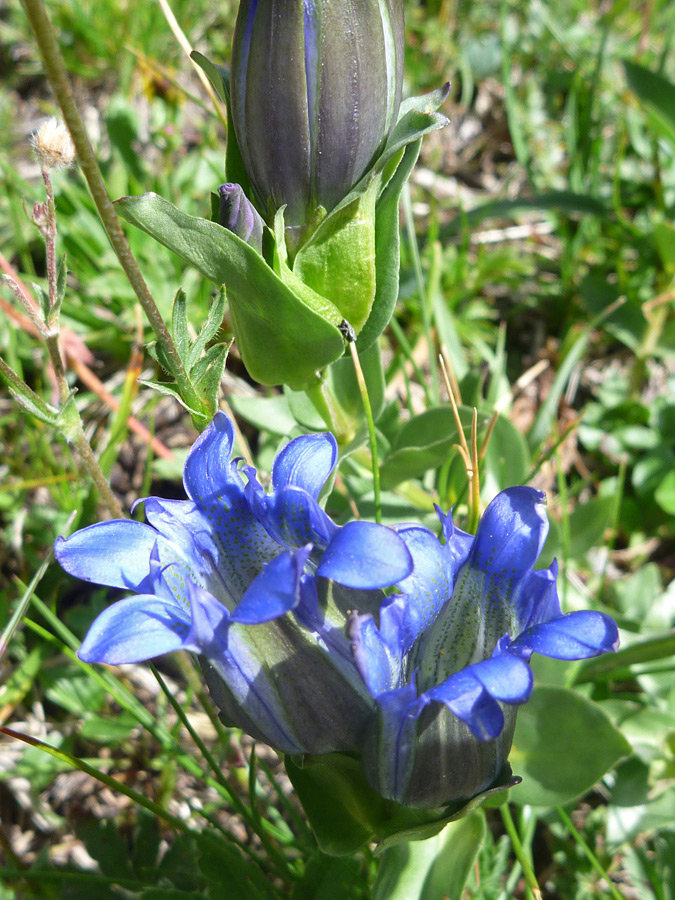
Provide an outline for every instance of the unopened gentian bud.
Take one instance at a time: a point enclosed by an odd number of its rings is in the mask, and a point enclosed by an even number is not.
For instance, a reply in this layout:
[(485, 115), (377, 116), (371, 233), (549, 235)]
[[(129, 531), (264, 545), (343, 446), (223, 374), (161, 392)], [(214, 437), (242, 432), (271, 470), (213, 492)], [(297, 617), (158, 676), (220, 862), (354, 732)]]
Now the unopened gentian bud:
[(248, 199), (240, 185), (230, 183), (221, 185), (218, 189), (219, 201), (219, 224), (231, 231), (261, 253), (262, 247), (263, 221), (256, 209)]
[(241, 155), (264, 217), (285, 205), (285, 225), (300, 226), (307, 224), (321, 207), (329, 212), (348, 193), (373, 162), (396, 121), (401, 98), (404, 40), (403, 0), (241, 0), (235, 32), (231, 77), (231, 103), (235, 131)]

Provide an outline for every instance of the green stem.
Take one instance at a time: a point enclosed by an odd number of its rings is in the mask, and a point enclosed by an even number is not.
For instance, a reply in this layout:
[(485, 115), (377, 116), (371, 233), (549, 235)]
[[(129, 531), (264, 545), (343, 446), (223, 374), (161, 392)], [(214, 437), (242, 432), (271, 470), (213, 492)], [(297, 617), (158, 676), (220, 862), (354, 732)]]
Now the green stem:
[(557, 807), (556, 812), (586, 856), (589, 862), (598, 875), (607, 883), (610, 892), (614, 900), (625, 900), (624, 896), (620, 893), (611, 880), (608, 874), (572, 822), (570, 818), (562, 807)]
[(143, 277), (120, 224), (102, 178), (94, 151), (76, 105), (64, 61), (47, 12), (42, 0), (22, 0), (44, 64), (47, 76), (70, 133), (77, 152), (78, 160), (102, 222), (122, 267), (172, 368), (172, 373), (186, 402), (195, 409), (201, 409), (201, 404), (192, 387), (179, 354), (160, 313)]
[(124, 512), (108, 483), (101, 469), (83, 430), (81, 422), (78, 422), (78, 426), (71, 438), (77, 454), (87, 471), (99, 493), (101, 500), (114, 518), (121, 519), (125, 518)]
[(339, 446), (345, 446), (354, 436), (353, 429), (324, 377), (320, 382), (309, 388), (305, 392), (310, 401), (336, 438)]
[(373, 414), (366, 383), (355, 342), (350, 342), (348, 346), (351, 353), (368, 428), (370, 446), (371, 450), (375, 521), (380, 525), (382, 520), (379, 464), (377, 446), (377, 439)]
[(541, 900), (541, 892), (536, 877), (509, 810), (508, 804), (504, 804), (500, 807), (500, 811), (504, 826), (511, 841), (515, 855), (522, 869), (526, 884), (531, 892), (537, 900)]

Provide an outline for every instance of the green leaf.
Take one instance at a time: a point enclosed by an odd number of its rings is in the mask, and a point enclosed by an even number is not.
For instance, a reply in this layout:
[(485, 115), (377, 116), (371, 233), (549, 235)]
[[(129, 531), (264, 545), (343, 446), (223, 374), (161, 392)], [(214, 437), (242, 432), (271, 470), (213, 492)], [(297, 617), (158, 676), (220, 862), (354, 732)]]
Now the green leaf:
[(306, 813), (320, 847), (327, 854), (338, 856), (353, 853), (366, 843), (379, 841), (377, 851), (382, 853), (397, 844), (425, 840), (437, 834), (450, 822), (463, 818), (480, 806), (519, 782), (514, 776), (508, 763), (491, 787), (467, 801), (460, 801), (447, 807), (436, 809), (414, 809), (386, 800), (368, 784), (359, 760), (340, 753), (334, 753), (318, 757), (307, 757), (300, 761), (289, 757), (285, 758), (286, 770)]
[(494, 495), (504, 489), (524, 483), (530, 468), (530, 456), (528, 446), (521, 432), (505, 417), (500, 415), (497, 419), (486, 452), (483, 473), (481, 477), (481, 484), (486, 490), (487, 494)]
[(399, 287), (400, 247), (399, 206), (401, 192), (415, 165), (421, 148), (421, 138), (407, 146), (393, 176), (385, 186), (377, 202), (375, 212), (375, 257), (376, 279), (375, 295), (369, 317), (359, 333), (357, 345), (360, 351), (365, 351), (375, 342), (390, 320), (398, 297)]
[(228, 399), (232, 409), (242, 418), (261, 431), (265, 431), (278, 436), (289, 435), (296, 426), (296, 420), (291, 412), (287, 396), (282, 394), (271, 397), (250, 396), (242, 397), (234, 394)]
[(440, 230), (440, 240), (445, 241), (466, 227), (474, 227), (487, 218), (511, 218), (522, 212), (537, 211), (560, 212), (564, 214), (589, 214), (603, 217), (609, 215), (609, 209), (603, 202), (589, 195), (575, 193), (571, 191), (552, 191), (536, 195), (508, 200), (494, 200), (468, 211), (463, 211)]
[(566, 804), (588, 791), (620, 759), (631, 752), (631, 746), (599, 706), (572, 690), (551, 686), (536, 686), (528, 702), (519, 710), (510, 761), (515, 771), (523, 777), (523, 783), (512, 795), (512, 802), (536, 806), (554, 806)]
[(299, 797), (323, 853), (338, 856), (352, 853), (373, 839), (382, 807), (385, 802), (365, 781), (360, 761), (339, 754), (332, 754), (318, 758), (316, 764), (302, 765), (287, 756), (285, 762), (287, 773)]
[(398, 844), (386, 850), (382, 854), (372, 895), (373, 900), (461, 900), (466, 881), (485, 837), (485, 816), (480, 812), (474, 812), (464, 818), (450, 823), (436, 836), (420, 841)]
[(581, 665), (576, 678), (577, 683), (581, 683), (603, 679), (619, 678), (624, 672), (630, 677), (630, 667), (669, 658), (675, 655), (675, 633), (671, 632), (646, 639), (642, 639), (620, 649), (616, 653), (606, 654), (601, 657), (588, 660)]
[(319, 852), (307, 861), (302, 878), (294, 885), (288, 900), (343, 900), (353, 895), (353, 888), (361, 880), (359, 859), (340, 857), (342, 858), (331, 857)]
[(187, 359), (188, 370), (192, 371), (209, 342), (214, 339), (219, 330), (221, 329), (226, 308), (227, 300), (225, 290), (219, 290), (210, 307), (207, 318), (203, 325), (197, 338), (191, 347)]
[(98, 862), (103, 875), (113, 878), (118, 877), (124, 878), (132, 875), (130, 862), (128, 858), (126, 846), (114, 821), (110, 819), (106, 821), (89, 821), (83, 824), (78, 834), (83, 840), (88, 853), (92, 858)]
[(675, 227), (672, 223), (658, 219), (654, 215), (652, 225), (654, 240), (664, 269), (671, 277), (675, 275)]
[(627, 841), (634, 841), (639, 835), (661, 829), (671, 830), (673, 823), (673, 809), (675, 805), (675, 787), (671, 786), (649, 803), (636, 806), (609, 806), (607, 822), (607, 838), (609, 845), (614, 848)]
[(10, 393), (16, 402), (24, 409), (40, 421), (51, 426), (56, 426), (58, 423), (59, 415), (58, 410), (42, 401), (30, 388), (23, 383), (19, 384), (13, 382), (7, 385)]
[(371, 311), (376, 288), (375, 243), (376, 203), (381, 180), (376, 176), (365, 191), (336, 213), (325, 218), (296, 255), (292, 269), (300, 279), (319, 294), (330, 299), (340, 311), (343, 317), (359, 333)]
[(211, 347), (205, 356), (195, 367), (192, 374), (195, 386), (202, 400), (209, 415), (214, 415), (218, 408), (219, 393), (230, 344), (220, 344)]
[(206, 831), (196, 836), (199, 853), (197, 865), (208, 886), (206, 896), (211, 900), (221, 900), (226, 897), (241, 898), (248, 900), (255, 900), (277, 896), (260, 868), (249, 859), (245, 859), (239, 849), (231, 845), (212, 832)]
[(54, 309), (51, 312), (51, 319), (55, 319), (59, 313), (65, 296), (67, 281), (67, 276), (68, 272), (66, 260), (67, 258), (66, 253), (63, 253), (60, 260), (57, 273), (56, 290), (56, 297)]
[(199, 417), (205, 416), (204, 412), (195, 410), (188, 406), (175, 386), (167, 383), (140, 379), (139, 378), (138, 383), (154, 390), (166, 396), (170, 396), (176, 400), (192, 415)]
[(30, 690), (41, 668), (45, 654), (44, 648), (40, 646), (32, 650), (11, 673), (0, 687), (0, 709), (13, 707), (19, 704)]
[(48, 669), (45, 674), (45, 679), (48, 678), (45, 695), (49, 700), (76, 715), (82, 716), (88, 712), (97, 712), (101, 707), (105, 697), (105, 689), (96, 681), (87, 675), (74, 675), (70, 668), (64, 669)]
[(301, 391), (316, 380), (316, 373), (341, 356), (344, 350), (344, 341), (337, 327), (342, 318), (338, 309), (307, 287), (301, 298), (282, 281), (255, 250), (231, 232), (208, 220), (187, 215), (156, 194), (151, 193), (136, 197), (123, 198), (115, 203), (121, 215), (176, 253), (217, 284), (226, 286), (237, 344), (251, 377), (262, 384), (287, 384)]
[[(384, 461), (381, 468), (381, 480), (383, 489), (388, 489), (410, 478), (420, 477), (430, 470), (436, 468), (445, 462), (458, 440), (458, 433), (453, 414), (450, 406), (440, 406), (431, 408), (411, 419), (403, 425), (394, 440), (391, 453)], [(470, 435), (470, 430), (473, 411), (463, 406), (460, 410), (460, 417), (466, 433)]]
[(654, 498), (658, 504), (664, 511), (670, 515), (675, 515), (675, 471), (670, 470), (666, 475), (655, 491)]
[(40, 285), (34, 282), (31, 282), (33, 293), (37, 298), (42, 314), (43, 321), (48, 321), (50, 310), (50, 302), (48, 292)]
[[(332, 364), (328, 371), (328, 381), (342, 410), (353, 418), (355, 429), (363, 419), (363, 404), (356, 377), (353, 361), (350, 354)], [(377, 345), (372, 345), (368, 350), (359, 352), (359, 359), (363, 372), (374, 419), (377, 420), (384, 406), (385, 396), (385, 381), (380, 350)]]
[(635, 92), (650, 115), (650, 119), (655, 128), (675, 146), (675, 85), (662, 76), (632, 61), (624, 60), (623, 63), (627, 81), (630, 88)]
[(190, 344), (187, 313), (187, 301), (185, 293), (182, 289), (179, 289), (175, 296), (172, 309), (172, 336), (180, 357), (184, 364), (186, 363)]
[(109, 715), (102, 716), (94, 715), (86, 717), (77, 732), (82, 738), (104, 744), (116, 744), (127, 738), (138, 724), (136, 718), (128, 711), (117, 712), (114, 718)]
[(570, 534), (569, 557), (578, 559), (591, 549), (599, 544), (610, 522), (616, 498), (609, 496), (603, 496), (594, 498), (577, 506), (569, 517), (569, 530)]

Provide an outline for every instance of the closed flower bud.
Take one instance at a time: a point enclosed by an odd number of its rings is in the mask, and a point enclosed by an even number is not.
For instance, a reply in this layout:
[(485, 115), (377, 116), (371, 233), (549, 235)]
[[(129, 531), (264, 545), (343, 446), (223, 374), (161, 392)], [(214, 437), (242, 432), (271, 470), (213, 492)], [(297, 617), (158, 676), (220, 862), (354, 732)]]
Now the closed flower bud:
[(271, 216), (275, 210), (286, 204), (285, 223), (293, 227), (307, 224), (319, 208), (329, 211), (347, 194), (374, 161), (396, 120), (401, 97), (404, 37), (403, 0), (241, 0), (235, 33), (231, 82), (232, 116), (241, 155), (264, 216)]
[(262, 236), (263, 222), (258, 212), (248, 199), (240, 185), (227, 183), (222, 185), (218, 188), (219, 204), (219, 224), (231, 231), (261, 253), (262, 247)]

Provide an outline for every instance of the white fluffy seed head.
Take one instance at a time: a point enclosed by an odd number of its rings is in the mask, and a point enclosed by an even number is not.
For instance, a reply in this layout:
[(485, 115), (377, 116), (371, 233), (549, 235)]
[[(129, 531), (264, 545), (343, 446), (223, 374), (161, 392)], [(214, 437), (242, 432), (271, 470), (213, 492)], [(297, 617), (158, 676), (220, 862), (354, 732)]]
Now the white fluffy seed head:
[(71, 165), (75, 158), (75, 149), (69, 133), (65, 125), (55, 117), (46, 120), (31, 137), (31, 145), (41, 165), (45, 168), (52, 169), (66, 168)]

